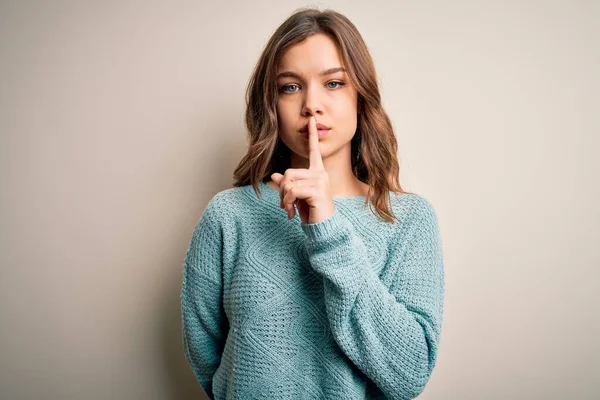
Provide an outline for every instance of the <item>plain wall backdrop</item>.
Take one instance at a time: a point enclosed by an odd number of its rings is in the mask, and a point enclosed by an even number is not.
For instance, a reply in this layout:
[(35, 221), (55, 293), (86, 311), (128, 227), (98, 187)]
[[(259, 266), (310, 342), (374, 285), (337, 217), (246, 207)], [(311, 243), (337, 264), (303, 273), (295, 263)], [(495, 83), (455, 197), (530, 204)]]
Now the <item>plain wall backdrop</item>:
[(443, 239), (446, 280), (445, 310), (438, 363), (421, 399), (591, 399), (600, 397), (600, 357), (599, 256), (600, 222), (599, 180), (600, 4), (594, 1), (337, 1), (314, 3), (295, 1), (1, 1), (0, 5), (0, 247), (0, 399), (182, 399), (204, 398), (184, 357), (181, 339), (180, 293), (183, 261), (192, 230), (212, 195), (232, 186), (232, 172), (248, 146), (244, 124), (244, 93), (250, 74), (269, 36), (294, 10), (307, 5), (338, 10), (355, 22), (374, 57), (384, 104), (397, 132), (402, 185), (430, 200), (438, 214)]

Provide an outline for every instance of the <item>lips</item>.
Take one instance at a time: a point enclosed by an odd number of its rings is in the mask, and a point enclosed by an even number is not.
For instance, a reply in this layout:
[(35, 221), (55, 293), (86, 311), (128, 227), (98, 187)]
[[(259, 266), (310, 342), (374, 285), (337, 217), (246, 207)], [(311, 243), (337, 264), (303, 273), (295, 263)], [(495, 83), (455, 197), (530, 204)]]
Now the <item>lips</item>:
[[(320, 131), (326, 131), (332, 129), (320, 123), (317, 123), (317, 130)], [(300, 133), (308, 133), (308, 125), (307, 123), (300, 131)]]

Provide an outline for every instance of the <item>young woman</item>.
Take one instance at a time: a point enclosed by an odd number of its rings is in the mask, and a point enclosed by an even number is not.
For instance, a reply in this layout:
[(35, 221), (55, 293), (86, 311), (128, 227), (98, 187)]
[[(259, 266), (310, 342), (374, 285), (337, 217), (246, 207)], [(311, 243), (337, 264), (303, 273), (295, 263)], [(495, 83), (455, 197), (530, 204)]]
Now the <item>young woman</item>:
[(424, 390), (436, 362), (443, 318), (444, 276), (441, 239), (436, 214), (430, 202), (420, 195), (403, 191), (398, 181), (397, 142), (389, 119), (382, 106), (372, 59), (356, 27), (344, 16), (332, 10), (303, 9), (290, 16), (269, 39), (248, 86), (246, 122), (250, 138), (249, 150), (235, 171), (235, 187), (217, 193), (207, 205), (194, 230), (184, 264), (181, 297), (185, 356), (208, 397), (218, 399), (412, 399)]

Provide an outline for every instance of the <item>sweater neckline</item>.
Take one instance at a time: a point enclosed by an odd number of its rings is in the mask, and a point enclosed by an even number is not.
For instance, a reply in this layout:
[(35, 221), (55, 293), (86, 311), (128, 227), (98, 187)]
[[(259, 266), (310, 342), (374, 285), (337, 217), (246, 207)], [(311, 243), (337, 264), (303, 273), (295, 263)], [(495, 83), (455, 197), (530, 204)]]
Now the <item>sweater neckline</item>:
[[(261, 180), (260, 183), (260, 190), (262, 195), (271, 200), (277, 200), (279, 203), (279, 191), (267, 185), (265, 181)], [(364, 202), (367, 196), (365, 195), (357, 195), (355, 196), (346, 196), (334, 197), (332, 201), (341, 203), (346, 202), (351, 202), (359, 200)]]

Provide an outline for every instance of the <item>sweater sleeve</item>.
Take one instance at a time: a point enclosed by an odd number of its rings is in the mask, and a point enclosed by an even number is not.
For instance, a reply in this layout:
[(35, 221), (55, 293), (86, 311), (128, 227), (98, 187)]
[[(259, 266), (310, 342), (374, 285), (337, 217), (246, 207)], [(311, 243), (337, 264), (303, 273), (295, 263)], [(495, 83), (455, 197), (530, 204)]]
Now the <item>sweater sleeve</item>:
[(213, 399), (212, 379), (220, 363), (222, 354), (228, 331), (228, 322), (222, 306), (222, 262), (223, 236), (215, 200), (210, 201), (193, 231), (183, 266), (183, 281), (181, 293), (182, 328), (184, 352), (186, 360), (190, 365), (198, 381), (209, 398)]
[(327, 316), (336, 342), (351, 361), (372, 380), (389, 399), (413, 399), (423, 391), (435, 365), (443, 316), (444, 276), (441, 241), (436, 214), (430, 203), (422, 196), (412, 195), (411, 206), (403, 226), (394, 235), (383, 272), (390, 281), (388, 285), (384, 284), (370, 264), (365, 244), (355, 231), (351, 222), (336, 209), (331, 217), (317, 223), (300, 225), (307, 236), (306, 241), (311, 267), (323, 276)]

